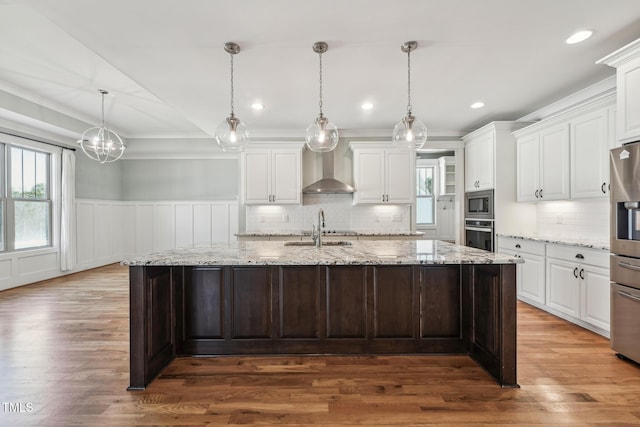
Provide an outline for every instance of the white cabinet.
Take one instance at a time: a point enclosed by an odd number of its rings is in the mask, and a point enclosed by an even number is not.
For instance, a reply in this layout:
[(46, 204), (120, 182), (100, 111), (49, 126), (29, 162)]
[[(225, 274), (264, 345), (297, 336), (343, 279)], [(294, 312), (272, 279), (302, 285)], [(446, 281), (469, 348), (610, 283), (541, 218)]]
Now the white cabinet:
[(455, 157), (451, 156), (445, 156), (438, 158), (439, 174), (439, 196), (446, 196), (455, 195), (455, 183), (456, 179), (455, 162)]
[(301, 200), (301, 156), (302, 148), (294, 150), (280, 149), (248, 150), (241, 154), (241, 185), (242, 203), (247, 204), (299, 204)]
[(609, 260), (608, 252), (584, 248), (553, 244), (547, 244), (546, 270), (547, 304), (551, 312), (572, 321), (600, 332), (609, 333), (610, 327), (610, 288), (608, 264)]
[(470, 134), (468, 138), (463, 138), (465, 141), (465, 191), (468, 192), (494, 189), (495, 153), (495, 131), (491, 128), (487, 128), (486, 130), (477, 134)]
[(532, 132), (518, 132), (516, 136), (517, 157), (517, 198), (518, 202), (531, 201), (556, 200), (568, 199), (570, 195), (569, 174), (569, 124), (563, 124), (536, 129)]
[(572, 120), (570, 124), (571, 156), (571, 198), (607, 197), (608, 193), (609, 173), (609, 158), (610, 134), (609, 127), (610, 109), (602, 109)]
[(522, 258), (525, 262), (517, 265), (517, 294), (519, 299), (539, 307), (543, 307), (546, 302), (545, 275), (545, 243), (519, 239), (500, 237), (498, 239), (498, 252), (507, 254)]
[(394, 148), (371, 148), (373, 143), (360, 143), (352, 142), (351, 146), (353, 154), (354, 204), (382, 204), (386, 203), (401, 204), (415, 203), (415, 152), (411, 150), (405, 150)]
[(617, 94), (617, 138), (622, 143), (631, 142), (640, 140), (640, 98), (638, 95), (640, 92), (640, 38), (624, 47), (602, 59), (597, 62), (605, 64), (616, 68)]

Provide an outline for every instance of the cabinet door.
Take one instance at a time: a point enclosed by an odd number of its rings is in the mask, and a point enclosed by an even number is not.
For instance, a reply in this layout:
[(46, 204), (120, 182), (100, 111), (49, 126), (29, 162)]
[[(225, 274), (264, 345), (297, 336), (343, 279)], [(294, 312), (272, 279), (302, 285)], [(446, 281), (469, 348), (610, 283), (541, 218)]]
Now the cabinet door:
[(272, 201), (277, 204), (296, 204), (300, 203), (301, 195), (301, 174), (300, 169), (301, 159), (299, 151), (286, 152), (274, 151), (271, 156), (272, 162)]
[(579, 274), (582, 280), (582, 311), (582, 319), (594, 325), (607, 331), (610, 329), (610, 289), (609, 270), (590, 266), (581, 266), (581, 270)]
[(465, 192), (478, 191), (477, 184), (477, 173), (476, 169), (478, 153), (478, 147), (476, 143), (472, 142), (466, 144), (465, 151)]
[(580, 283), (578, 278), (579, 268), (577, 264), (570, 262), (554, 259), (547, 258), (546, 264), (547, 276), (547, 304), (549, 307), (576, 318), (580, 318)]
[(519, 264), (518, 267), (520, 270), (520, 278), (519, 295), (534, 302), (544, 305), (546, 301), (545, 294), (545, 258), (541, 256), (530, 254), (521, 254), (522, 258), (525, 260), (524, 264)]
[(620, 142), (631, 142), (640, 139), (640, 98), (638, 95), (640, 92), (640, 57), (627, 63), (617, 68), (617, 135)]
[(269, 198), (271, 194), (270, 182), (271, 172), (270, 151), (253, 151), (251, 152), (246, 152), (242, 155), (244, 160), (242, 173), (244, 178), (242, 191), (244, 195), (244, 204), (255, 204), (270, 203)]
[(539, 151), (538, 134), (534, 134), (518, 139), (516, 143), (517, 153), (517, 201), (522, 202), (539, 200), (536, 195), (540, 188), (539, 183), (539, 164), (540, 166)]
[(571, 122), (571, 198), (607, 197), (609, 148), (608, 137), (608, 110), (601, 110), (581, 117)]
[(478, 136), (467, 142), (465, 149), (465, 191), (477, 191), (490, 189), (494, 189), (494, 132), (489, 133)]
[(478, 187), (477, 190), (488, 190), (494, 188), (494, 161), (495, 157), (494, 150), (494, 133), (492, 132), (478, 137), (477, 146), (475, 166), (478, 183)]
[(415, 187), (414, 183), (416, 171), (414, 159), (414, 152), (404, 151), (385, 151), (386, 163), (385, 174), (387, 202), (394, 203), (413, 203), (415, 199)]
[(569, 166), (570, 162), (569, 155), (569, 124), (564, 124), (540, 132), (539, 136), (540, 152), (540, 162), (541, 172), (540, 177), (542, 196), (541, 201), (567, 199), (570, 197), (569, 186)]
[[(354, 203), (382, 203), (384, 190), (384, 150), (358, 150), (354, 155), (354, 180), (355, 184)], [(414, 168), (410, 173), (416, 173)]]

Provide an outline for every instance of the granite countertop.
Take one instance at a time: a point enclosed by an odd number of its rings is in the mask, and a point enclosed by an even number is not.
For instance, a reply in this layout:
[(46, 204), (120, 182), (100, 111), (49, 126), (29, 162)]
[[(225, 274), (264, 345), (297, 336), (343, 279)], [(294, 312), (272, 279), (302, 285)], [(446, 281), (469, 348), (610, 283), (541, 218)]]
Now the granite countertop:
[(603, 240), (575, 237), (549, 236), (533, 234), (525, 234), (519, 235), (498, 233), (497, 236), (517, 239), (537, 241), (539, 242), (568, 245), (609, 251), (610, 247), (610, 242), (606, 240)]
[[(423, 236), (424, 232), (417, 231), (413, 232), (409, 231), (343, 231), (338, 230), (334, 231), (323, 231), (323, 235), (330, 236)], [(281, 231), (277, 232), (246, 232), (236, 233), (235, 236), (240, 237), (267, 237), (272, 236), (283, 237), (292, 236), (290, 237), (306, 236), (310, 236), (311, 232), (309, 231), (296, 231), (284, 232)]]
[(495, 253), (435, 240), (388, 240), (386, 241), (354, 241), (348, 246), (324, 246), (320, 248), (313, 246), (286, 246), (285, 242), (269, 241), (251, 241), (215, 244), (208, 246), (170, 250), (132, 258), (121, 262), (125, 266), (173, 265), (187, 266), (208, 265), (376, 265), (413, 264), (507, 264), (524, 262), (521, 258)]

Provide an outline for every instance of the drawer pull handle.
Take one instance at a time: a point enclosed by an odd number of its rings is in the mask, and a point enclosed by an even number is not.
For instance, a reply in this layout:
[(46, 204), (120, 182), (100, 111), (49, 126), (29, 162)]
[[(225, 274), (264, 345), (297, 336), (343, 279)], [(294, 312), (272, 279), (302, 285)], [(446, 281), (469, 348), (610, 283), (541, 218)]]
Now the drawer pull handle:
[(603, 183), (601, 187), (601, 190), (603, 194), (606, 194), (606, 189), (605, 191), (606, 183)]
[(618, 264), (620, 267), (636, 271), (640, 271), (640, 266), (636, 266), (625, 262), (618, 262)]
[(521, 249), (521, 245), (520, 244), (516, 244), (515, 247), (519, 249), (520, 247)]
[(640, 297), (633, 295), (623, 291), (618, 291), (618, 294), (621, 296), (625, 297), (638, 301), (640, 301)]
[(575, 258), (580, 259), (584, 259), (584, 256), (582, 254), (578, 253), (575, 257)]
[(578, 267), (575, 267), (574, 271), (573, 272), (575, 278), (578, 278)]
[(536, 190), (535, 195), (536, 198), (539, 198), (539, 190)]

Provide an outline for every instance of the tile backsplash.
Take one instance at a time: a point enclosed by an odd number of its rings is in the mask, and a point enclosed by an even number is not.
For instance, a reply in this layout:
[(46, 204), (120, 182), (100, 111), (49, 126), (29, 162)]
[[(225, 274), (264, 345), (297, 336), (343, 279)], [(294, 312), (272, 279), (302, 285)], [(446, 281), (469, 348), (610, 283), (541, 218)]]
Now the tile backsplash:
[(608, 199), (584, 199), (580, 200), (549, 202), (537, 203), (537, 232), (541, 235), (553, 235), (561, 237), (582, 237), (601, 240), (609, 240), (609, 220), (610, 216)]
[(405, 232), (411, 230), (411, 217), (412, 209), (410, 205), (353, 205), (352, 195), (346, 194), (314, 194), (310, 195), (303, 195), (304, 201), (302, 205), (287, 205), (271, 206), (267, 205), (255, 206), (246, 206), (246, 232), (276, 232), (309, 231), (316, 222), (319, 209), (323, 209), (325, 217), (325, 226), (326, 230), (377, 231), (400, 231)]

